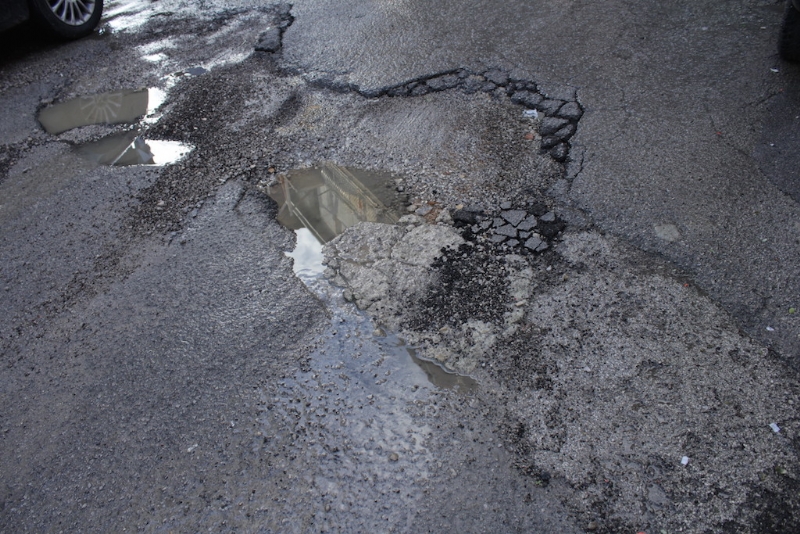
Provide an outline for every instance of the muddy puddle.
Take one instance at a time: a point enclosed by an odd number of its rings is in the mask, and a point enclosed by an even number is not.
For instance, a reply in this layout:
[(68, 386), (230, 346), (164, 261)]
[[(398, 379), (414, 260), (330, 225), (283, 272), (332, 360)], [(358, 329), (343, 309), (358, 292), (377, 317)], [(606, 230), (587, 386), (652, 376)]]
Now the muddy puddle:
[[(359, 330), (358, 326), (369, 320), (351, 304), (341, 299), (341, 289), (333, 287), (323, 276), (323, 245), (349, 228), (361, 222), (397, 223), (407, 202), (407, 198), (396, 191), (394, 176), (390, 174), (343, 167), (328, 163), (320, 166), (289, 172), (270, 187), (268, 193), (279, 205), (278, 221), (296, 232), (295, 250), (285, 253), (294, 260), (294, 272), (328, 307), (340, 322), (336, 330)], [(394, 334), (378, 328), (373, 330), (372, 339), (393, 362), (390, 373), (406, 376), (408, 383), (419, 388), (421, 382), (431, 384), (437, 388), (468, 392), (477, 388), (477, 382), (472, 378), (447, 371), (436, 363), (419, 358), (414, 347), (408, 346)], [(342, 355), (348, 351), (341, 346)]]

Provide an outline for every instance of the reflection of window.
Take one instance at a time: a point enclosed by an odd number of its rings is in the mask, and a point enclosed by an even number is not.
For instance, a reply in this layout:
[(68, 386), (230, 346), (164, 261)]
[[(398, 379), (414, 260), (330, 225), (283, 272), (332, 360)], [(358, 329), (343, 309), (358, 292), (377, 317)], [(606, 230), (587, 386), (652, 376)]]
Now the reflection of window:
[[(321, 169), (307, 169), (294, 172), (270, 192), (271, 196), (282, 205), (279, 217), (281, 222), (292, 229), (307, 228), (323, 243), (342, 233), (345, 229), (362, 221), (396, 223), (399, 217), (376, 196), (373, 190), (356, 177), (349, 169), (326, 163)], [(382, 183), (380, 179), (375, 183)]]
[(125, 94), (121, 92), (113, 92), (79, 99), (79, 105), (84, 115), (85, 120), (93, 124), (108, 123), (112, 123), (118, 116), (119, 111), (122, 106)]

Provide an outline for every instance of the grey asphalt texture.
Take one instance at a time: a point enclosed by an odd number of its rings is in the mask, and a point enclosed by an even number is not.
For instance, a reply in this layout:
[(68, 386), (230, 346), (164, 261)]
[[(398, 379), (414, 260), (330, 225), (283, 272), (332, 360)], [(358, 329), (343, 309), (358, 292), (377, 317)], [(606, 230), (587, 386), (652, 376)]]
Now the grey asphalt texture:
[[(794, 532), (800, 524), (800, 417), (800, 271), (800, 66), (781, 62), (774, 47), (784, 2), (748, 0), (667, 4), (656, 2), (405, 2), (300, 0), (290, 7), (251, 1), (204, 3), (109, 1), (98, 33), (75, 43), (49, 43), (26, 24), (0, 37), (0, 202), (0, 531), (291, 532)], [(340, 288), (323, 281), (307, 286), (292, 273), (293, 234), (276, 222), (277, 206), (264, 192), (274, 175), (322, 161), (392, 171), (415, 207), (431, 202), (435, 213), (465, 205), (497, 214), (503, 202), (528, 211), (554, 211), (566, 226), (544, 252), (522, 256), (472, 237), (466, 248), (425, 249), (399, 263), (379, 226), (356, 228), (332, 246), (329, 253), (373, 258), (354, 267), (344, 295), (380, 294), (366, 314), (343, 300)], [(89, 126), (51, 137), (34, 120), (38, 108), (77, 96), (148, 86), (168, 90), (166, 102), (143, 127), (147, 138), (181, 141), (195, 148), (183, 161), (170, 166), (101, 167), (80, 158), (73, 146), (121, 131), (127, 126)], [(543, 138), (509, 94), (526, 83), (546, 99), (578, 102), (583, 113), (563, 164), (536, 148)], [(417, 343), (420, 355), (474, 376), (480, 387), (468, 394), (436, 388), (378, 325)], [(392, 258), (391, 275), (375, 258)]]
[[(698, 284), (739, 319), (748, 332), (790, 357), (800, 354), (800, 324), (786, 315), (800, 294), (800, 274), (793, 264), (799, 256), (796, 149), (800, 127), (800, 67), (779, 61), (775, 43), (784, 2), (737, 1), (724, 5), (701, 1), (690, 5), (659, 3), (510, 2), (497, 5), (486, 2), (439, 2), (435, 9), (412, 2), (399, 6), (359, 2), (299, 2), (295, 8), (297, 23), (286, 36), (285, 58), (291, 66), (334, 84), (352, 84), (363, 90), (390, 85), (427, 74), (462, 67), (482, 71), (497, 66), (541, 84), (574, 87), (586, 111), (573, 144), (575, 148), (569, 168), (569, 186), (558, 191), (564, 201), (588, 211), (600, 227), (693, 272)], [(654, 225), (675, 224), (681, 239), (666, 243), (655, 235)]]

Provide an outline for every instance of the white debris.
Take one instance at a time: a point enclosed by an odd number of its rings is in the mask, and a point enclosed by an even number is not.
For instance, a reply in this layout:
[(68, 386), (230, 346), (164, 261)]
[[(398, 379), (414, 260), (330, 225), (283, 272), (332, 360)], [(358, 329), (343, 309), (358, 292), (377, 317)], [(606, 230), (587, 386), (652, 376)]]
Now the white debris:
[(195, 445), (190, 446), (187, 450), (188, 453), (192, 453), (198, 446), (198, 444), (193, 444)]
[(681, 464), (684, 466), (688, 465), (689, 461), (689, 457), (687, 456), (683, 456), (681, 459)]
[(538, 111), (535, 109), (527, 109), (523, 111), (523, 116), (529, 118), (534, 118), (534, 119), (538, 118)]
[(766, 330), (770, 332), (774, 332), (776, 330), (772, 327), (767, 325)]
[(774, 422), (769, 424), (770, 428), (776, 433), (780, 432), (780, 428), (777, 423)]

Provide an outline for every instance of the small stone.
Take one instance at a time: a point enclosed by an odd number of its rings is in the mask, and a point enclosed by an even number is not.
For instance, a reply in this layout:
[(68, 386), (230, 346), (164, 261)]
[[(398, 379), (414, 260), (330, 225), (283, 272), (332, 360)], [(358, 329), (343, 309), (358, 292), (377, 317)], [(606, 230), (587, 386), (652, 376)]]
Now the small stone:
[(542, 138), (541, 145), (541, 149), (548, 150), (558, 145), (562, 141), (558, 137), (552, 136), (546, 136)]
[(501, 213), (501, 217), (507, 221), (510, 224), (516, 227), (524, 220), (527, 214), (525, 211), (519, 210), (508, 210)]
[(464, 93), (468, 94), (472, 94), (478, 92), (481, 88), (485, 80), (480, 76), (473, 76), (468, 77), (463, 83), (463, 89)]
[(507, 237), (503, 235), (496, 234), (492, 234), (489, 238), (489, 241), (493, 243), (501, 243), (507, 239)]
[(510, 237), (517, 237), (517, 230), (511, 225), (510, 224), (494, 229), (494, 233)]
[(490, 92), (494, 91), (497, 87), (493, 82), (487, 81), (481, 85), (481, 86), (480, 90), (484, 92)]
[(490, 228), (492, 226), (493, 222), (490, 220), (485, 220), (480, 223), (480, 227), (482, 230), (486, 230)]
[(549, 98), (566, 101), (574, 101), (576, 98), (576, 90), (574, 87), (566, 85), (545, 83), (540, 85), (539, 90), (543, 94)]
[(539, 247), (543, 242), (539, 237), (534, 235), (525, 241), (524, 247), (529, 249), (536, 252), (537, 247)]
[(557, 131), (554, 135), (564, 140), (568, 139), (574, 135), (577, 127), (573, 124), (569, 123), (564, 126)]
[(594, 531), (598, 529), (598, 523), (595, 521), (591, 521), (587, 524), (586, 529), (588, 531)]
[(414, 211), (415, 214), (423, 217), (429, 214), (433, 209), (433, 207), (427, 204), (424, 204)]
[(491, 82), (497, 85), (502, 86), (506, 85), (509, 81), (509, 77), (507, 73), (499, 69), (492, 69), (485, 72), (484, 77)]
[(511, 209), (512, 205), (513, 204), (509, 201), (505, 201), (500, 204), (500, 208), (503, 210), (506, 210)]
[(398, 220), (398, 224), (405, 225), (416, 225), (421, 224), (425, 221), (421, 217), (415, 214), (408, 214), (403, 216)]
[(480, 214), (476, 212), (463, 209), (458, 209), (452, 213), (452, 217), (454, 221), (461, 222), (467, 224), (475, 224), (479, 222), (480, 218)]
[(454, 222), (448, 210), (445, 209), (441, 211), (437, 217), (436, 216), (435, 222), (450, 225)]
[(554, 117), (545, 117), (541, 122), (539, 129), (540, 134), (544, 136), (553, 135), (561, 129), (570, 123), (565, 119)]
[(551, 148), (549, 152), (551, 157), (555, 160), (559, 162), (565, 161), (567, 157), (569, 152), (569, 146), (565, 143), (560, 143), (555, 146)]
[(492, 221), (493, 226), (497, 228), (498, 227), (504, 226), (506, 224), (505, 220), (499, 217), (495, 217)]
[(407, 211), (412, 213), (416, 211), (419, 207), (418, 205), (412, 204), (407, 207)]
[(450, 74), (430, 79), (427, 81), (427, 85), (434, 91), (440, 91), (456, 87), (460, 83), (459, 77), (453, 74)]
[(536, 109), (544, 113), (549, 116), (554, 116), (565, 102), (558, 100), (545, 99), (536, 105)]
[(580, 106), (575, 102), (568, 102), (561, 107), (558, 111), (557, 116), (567, 119), (575, 121), (579, 120), (584, 112), (580, 108)]
[(556, 216), (554, 212), (552, 211), (548, 211), (548, 212), (541, 216), (540, 219), (543, 222), (553, 222), (556, 220)]
[[(542, 241), (535, 249), (535, 252), (541, 252), (548, 249), (550, 247), (549, 246), (546, 242)], [(566, 281), (566, 277), (564, 280)]]
[(677, 241), (682, 237), (677, 227), (673, 224), (662, 224), (660, 225), (655, 225), (654, 228), (655, 233), (659, 238), (664, 240), (668, 242), (673, 242)]
[(516, 225), (518, 230), (523, 231), (528, 231), (536, 227), (537, 223), (536, 217), (532, 215), (528, 215), (520, 224)]
[(505, 243), (510, 247), (515, 247), (519, 245), (521, 243), (516, 239), (510, 239)]
[(543, 98), (540, 94), (530, 91), (524, 90), (515, 92), (511, 97), (512, 102), (524, 105), (529, 108), (535, 108), (538, 104), (542, 102)]
[(399, 456), (396, 452), (392, 452), (389, 456), (389, 460), (393, 462), (397, 462), (399, 460)]
[(519, 235), (519, 238), (525, 240), (527, 239), (531, 236), (531, 232), (521, 231), (520, 231), (518, 235)]

